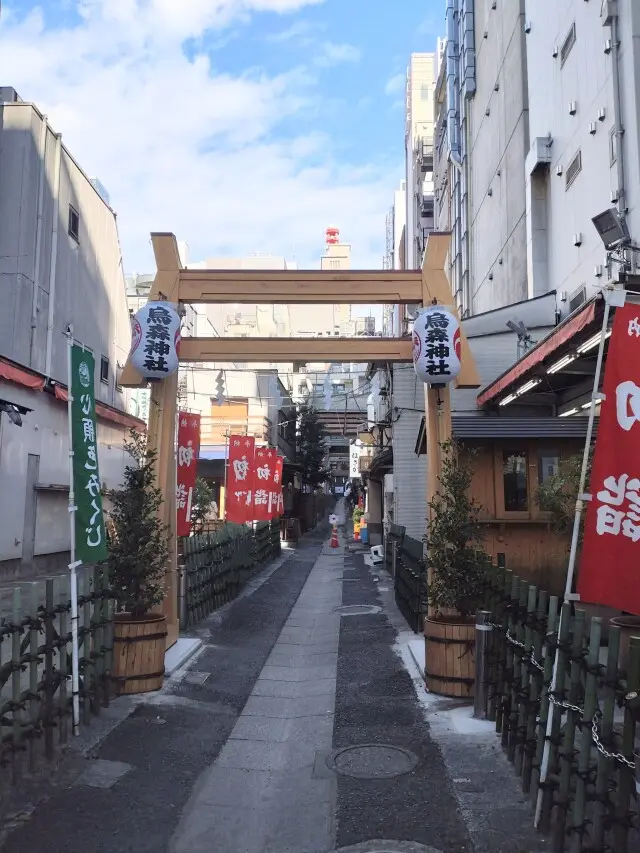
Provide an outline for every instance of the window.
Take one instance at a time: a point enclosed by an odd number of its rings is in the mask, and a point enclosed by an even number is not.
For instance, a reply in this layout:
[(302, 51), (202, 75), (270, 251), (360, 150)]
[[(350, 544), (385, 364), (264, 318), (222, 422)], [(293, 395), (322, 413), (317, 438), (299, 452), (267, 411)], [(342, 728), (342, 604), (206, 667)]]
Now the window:
[(504, 506), (505, 512), (528, 512), (528, 456), (525, 451), (503, 452), (503, 474)]
[(345, 393), (346, 387), (344, 383), (333, 383), (332, 388), (333, 392), (336, 393)]
[(567, 34), (560, 50), (561, 66), (562, 67), (566, 61), (576, 41), (576, 32), (575, 21), (571, 26)]
[(616, 130), (615, 125), (611, 130), (609, 134), (609, 145), (610, 161), (610, 165), (614, 165), (617, 160)]
[(100, 371), (100, 378), (102, 382), (107, 383), (109, 382), (109, 359), (103, 355), (101, 358)]
[(332, 269), (340, 269), (340, 260), (338, 259), (330, 259), (329, 264), (329, 268)]
[(559, 469), (559, 455), (557, 451), (549, 450), (541, 450), (538, 455), (538, 484), (540, 485), (546, 482), (547, 479), (556, 475)]
[(565, 189), (569, 188), (575, 180), (582, 168), (581, 151), (579, 149), (569, 164), (566, 171)]
[(422, 84), (420, 88), (420, 100), (425, 101), (429, 100), (429, 88), (430, 88), (428, 84)]
[(79, 212), (71, 205), (69, 205), (68, 230), (69, 235), (77, 242), (79, 242)]

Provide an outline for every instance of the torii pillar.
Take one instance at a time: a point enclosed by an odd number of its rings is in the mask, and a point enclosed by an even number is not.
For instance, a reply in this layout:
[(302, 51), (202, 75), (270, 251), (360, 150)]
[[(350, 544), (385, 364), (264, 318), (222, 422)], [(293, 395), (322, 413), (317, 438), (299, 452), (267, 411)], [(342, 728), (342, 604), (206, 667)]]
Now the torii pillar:
[[(427, 539), (431, 518), (430, 504), (438, 490), (442, 467), (441, 444), (452, 439), (451, 406), (451, 386), (448, 384), (438, 389), (425, 384), (425, 426), (427, 469), (426, 498), (426, 525)], [(433, 232), (428, 236), (422, 270), (422, 302), (424, 307), (434, 304), (440, 304), (449, 309), (461, 321), (445, 270), (445, 265), (449, 249), (451, 236), (449, 232)], [(481, 384), (474, 359), (466, 336), (461, 328), (461, 367), (456, 382), (456, 387), (466, 389), (478, 388)], [(434, 615), (430, 605), (428, 615)], [(429, 582), (432, 570), (428, 569)]]
[[(165, 577), (165, 597), (160, 610), (167, 616), (167, 649), (177, 641), (179, 632), (178, 603), (176, 514), (175, 498), (176, 494), (176, 467), (174, 453), (176, 426), (176, 404), (178, 388), (178, 370), (166, 379), (151, 383), (148, 437), (149, 447), (159, 449), (157, 461), (157, 485), (164, 495), (164, 500), (160, 511), (161, 521), (168, 527), (170, 552)], [(152, 243), (155, 257), (157, 272), (148, 297), (149, 301), (162, 300), (177, 304), (179, 300), (179, 272), (182, 267), (175, 240), (167, 240), (165, 234), (152, 234)], [(128, 361), (121, 375), (121, 385), (131, 387), (144, 387), (146, 383)]]

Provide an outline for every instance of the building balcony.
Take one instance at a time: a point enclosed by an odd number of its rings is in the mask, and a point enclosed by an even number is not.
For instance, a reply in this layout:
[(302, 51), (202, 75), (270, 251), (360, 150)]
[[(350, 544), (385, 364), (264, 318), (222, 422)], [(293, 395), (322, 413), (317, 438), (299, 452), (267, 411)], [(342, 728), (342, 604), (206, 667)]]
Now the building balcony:
[(432, 140), (421, 140), (418, 144), (418, 161), (422, 174), (432, 173), (434, 168), (434, 148)]

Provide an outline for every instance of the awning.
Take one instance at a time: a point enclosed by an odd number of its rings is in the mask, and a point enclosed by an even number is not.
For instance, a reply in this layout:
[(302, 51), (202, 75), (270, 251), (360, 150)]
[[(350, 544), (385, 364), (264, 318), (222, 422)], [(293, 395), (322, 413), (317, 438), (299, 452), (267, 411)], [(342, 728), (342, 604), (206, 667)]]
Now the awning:
[(514, 383), (522, 378), (549, 357), (555, 354), (565, 345), (574, 339), (595, 322), (598, 296), (594, 298), (571, 315), (533, 348), (513, 366), (484, 389), (477, 397), (477, 405), (480, 407), (497, 402), (497, 398)]
[(32, 390), (43, 391), (45, 384), (45, 378), (39, 374), (18, 366), (6, 359), (0, 357), (0, 378), (23, 386)]
[[(114, 408), (103, 403), (96, 401), (96, 414), (99, 418), (133, 429), (143, 432), (147, 430), (147, 426), (145, 422), (135, 417)], [(66, 402), (68, 401), (68, 390), (63, 386), (56, 384), (54, 387), (55, 397), (60, 400)]]
[[(453, 415), (452, 420), (452, 432), (455, 438), (462, 440), (521, 439), (568, 439), (572, 438), (585, 439), (587, 431), (588, 416), (562, 418), (545, 416), (535, 417), (461, 416)], [(426, 451), (425, 418), (422, 417), (415, 448), (416, 455), (424, 455)], [(598, 419), (596, 419), (594, 428), (597, 432)]]

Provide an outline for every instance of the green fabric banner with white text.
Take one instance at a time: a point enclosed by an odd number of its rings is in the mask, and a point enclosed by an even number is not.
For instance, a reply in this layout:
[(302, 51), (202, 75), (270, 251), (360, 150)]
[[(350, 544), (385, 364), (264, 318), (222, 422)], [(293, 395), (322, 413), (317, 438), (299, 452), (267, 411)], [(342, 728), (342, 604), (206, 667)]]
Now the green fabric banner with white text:
[(73, 471), (76, 510), (74, 514), (76, 547), (75, 560), (91, 565), (107, 558), (107, 552), (98, 461), (94, 382), (95, 362), (93, 354), (74, 343), (71, 353), (71, 396)]

